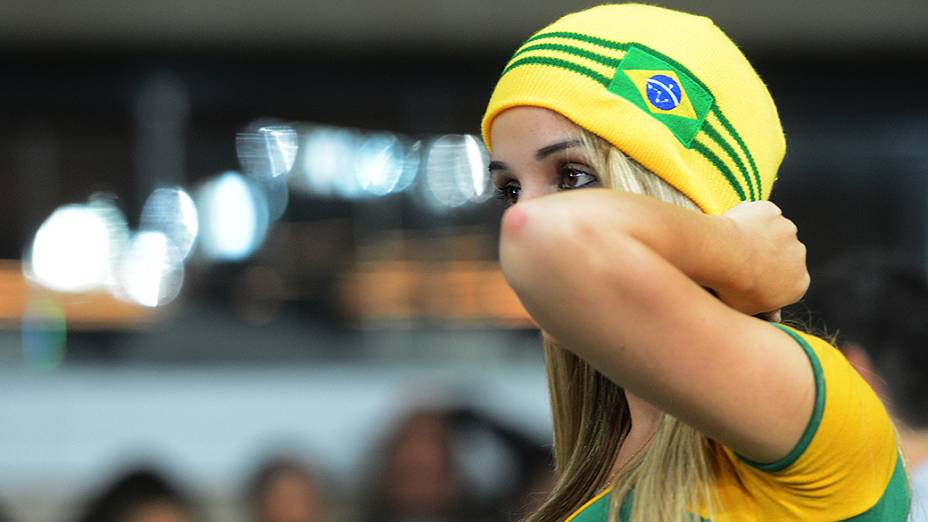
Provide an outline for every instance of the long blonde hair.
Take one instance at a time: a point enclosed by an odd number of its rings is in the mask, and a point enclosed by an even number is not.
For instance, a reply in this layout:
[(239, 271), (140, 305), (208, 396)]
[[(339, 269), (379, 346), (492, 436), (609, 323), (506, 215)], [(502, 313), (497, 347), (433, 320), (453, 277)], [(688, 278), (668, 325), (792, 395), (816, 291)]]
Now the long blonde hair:
[[(617, 521), (626, 496), (633, 495), (630, 521), (635, 522), (677, 522), (688, 520), (689, 509), (704, 507), (710, 514), (718, 503), (713, 487), (714, 471), (710, 439), (667, 413), (662, 416), (655, 434), (646, 448), (631, 459), (616, 476), (610, 476), (621, 446), (629, 433), (631, 421), (624, 390), (567, 349), (545, 339), (544, 349), (553, 419), (555, 470), (555, 484), (540, 509), (526, 518), (526, 522), (561, 522), (582, 504), (607, 488), (613, 488), (609, 520)], [(694, 203), (664, 181), (635, 162), (604, 140), (585, 131), (581, 134), (590, 159), (599, 174), (603, 185), (609, 188), (647, 195), (687, 208), (698, 210)]]

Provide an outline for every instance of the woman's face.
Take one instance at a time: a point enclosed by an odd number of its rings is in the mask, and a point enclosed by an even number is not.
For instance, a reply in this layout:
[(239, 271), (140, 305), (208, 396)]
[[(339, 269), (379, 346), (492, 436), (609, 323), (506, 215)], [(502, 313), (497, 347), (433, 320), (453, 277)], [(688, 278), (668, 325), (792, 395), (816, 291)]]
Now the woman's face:
[(581, 137), (581, 129), (564, 117), (550, 110), (534, 107), (516, 107), (505, 111), (496, 117), (491, 127), (491, 141), (492, 154), (489, 171), (499, 197), (509, 205), (564, 190), (602, 186), (599, 177), (592, 167)]

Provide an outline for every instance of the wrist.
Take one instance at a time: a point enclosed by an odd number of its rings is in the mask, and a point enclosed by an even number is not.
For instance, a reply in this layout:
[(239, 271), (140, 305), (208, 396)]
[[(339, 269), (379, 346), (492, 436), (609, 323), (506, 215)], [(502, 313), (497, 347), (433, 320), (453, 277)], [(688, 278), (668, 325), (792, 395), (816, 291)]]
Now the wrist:
[(723, 301), (737, 308), (739, 303), (748, 300), (756, 282), (753, 269), (751, 239), (741, 226), (733, 219), (725, 215), (707, 216), (713, 223), (710, 228), (712, 236), (711, 243), (712, 247), (707, 253), (715, 262), (709, 269), (702, 284), (714, 290)]

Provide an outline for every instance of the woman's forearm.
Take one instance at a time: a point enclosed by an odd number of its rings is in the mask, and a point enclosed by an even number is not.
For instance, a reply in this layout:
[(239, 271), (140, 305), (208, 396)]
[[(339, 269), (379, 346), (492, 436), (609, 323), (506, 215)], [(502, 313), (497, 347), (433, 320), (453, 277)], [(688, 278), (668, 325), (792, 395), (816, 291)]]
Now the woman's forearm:
[[(530, 213), (545, 221), (552, 235), (563, 234), (560, 239), (551, 236), (551, 245), (585, 233), (589, 242), (610, 242), (626, 236), (638, 241), (701, 286), (712, 289), (721, 300), (734, 309), (750, 315), (776, 310), (800, 299), (810, 283), (805, 264), (805, 247), (796, 238), (797, 228), (771, 203), (764, 201), (743, 204), (718, 217), (686, 209), (645, 196), (605, 190), (587, 190), (565, 193), (529, 202), (527, 206), (513, 207), (503, 219), (504, 242), (510, 224), (526, 218), (517, 215)], [(600, 251), (595, 245), (590, 245), (590, 253)], [(587, 233), (594, 228), (597, 234)]]
[(544, 217), (551, 225), (551, 234), (582, 235), (584, 227), (595, 227), (600, 233), (589, 237), (589, 241), (605, 241), (625, 235), (636, 239), (665, 259), (699, 285), (709, 288), (723, 295), (749, 294), (752, 286), (750, 264), (750, 246), (743, 241), (742, 232), (733, 221), (721, 216), (712, 216), (679, 207), (644, 196), (605, 190), (589, 190), (572, 192), (529, 202), (537, 208), (515, 207), (506, 213), (503, 223), (505, 240), (506, 230), (513, 222), (532, 218), (511, 215), (526, 212)]

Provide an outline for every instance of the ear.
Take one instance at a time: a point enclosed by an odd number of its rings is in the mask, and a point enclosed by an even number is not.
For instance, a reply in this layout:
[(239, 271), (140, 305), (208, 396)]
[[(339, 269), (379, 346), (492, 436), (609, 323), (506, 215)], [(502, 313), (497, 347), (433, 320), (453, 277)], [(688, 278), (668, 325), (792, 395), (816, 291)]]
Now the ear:
[(882, 379), (876, 372), (872, 359), (864, 348), (860, 345), (856, 343), (847, 343), (841, 347), (841, 350), (851, 364), (855, 367), (862, 377), (885, 402), (886, 397), (884, 393), (885, 389)]

